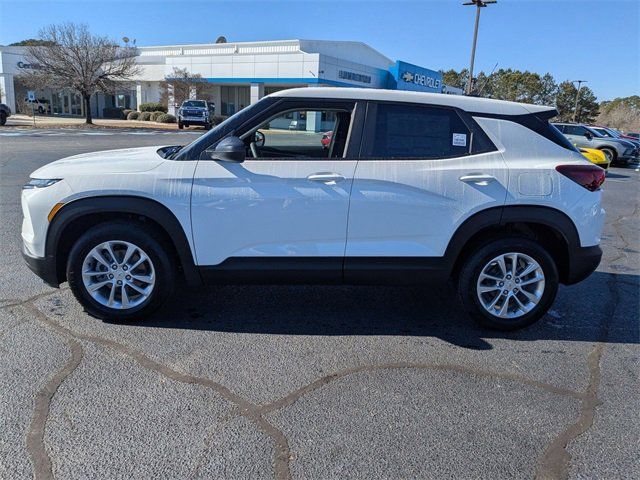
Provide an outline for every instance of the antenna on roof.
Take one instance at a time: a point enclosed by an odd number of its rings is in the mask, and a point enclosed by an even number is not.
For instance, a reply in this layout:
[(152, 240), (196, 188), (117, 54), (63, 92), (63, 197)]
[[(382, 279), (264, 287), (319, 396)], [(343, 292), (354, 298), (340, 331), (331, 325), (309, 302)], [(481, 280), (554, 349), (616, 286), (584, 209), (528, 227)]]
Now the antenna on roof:
[(481, 94), (484, 89), (488, 83), (491, 76), (494, 72), (498, 65), (498, 63), (497, 61), (489, 75), (486, 77), (485, 81), (482, 86), (477, 93), (477, 96), (481, 96)]

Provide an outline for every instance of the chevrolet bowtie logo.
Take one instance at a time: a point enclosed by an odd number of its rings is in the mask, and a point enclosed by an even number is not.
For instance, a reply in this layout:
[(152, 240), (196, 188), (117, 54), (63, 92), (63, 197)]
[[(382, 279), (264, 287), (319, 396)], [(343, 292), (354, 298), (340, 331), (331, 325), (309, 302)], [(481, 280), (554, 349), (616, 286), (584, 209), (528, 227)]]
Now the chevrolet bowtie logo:
[(404, 74), (403, 72), (402, 79), (406, 82), (413, 82), (414, 80), (414, 74), (413, 74), (409, 72), (405, 72)]

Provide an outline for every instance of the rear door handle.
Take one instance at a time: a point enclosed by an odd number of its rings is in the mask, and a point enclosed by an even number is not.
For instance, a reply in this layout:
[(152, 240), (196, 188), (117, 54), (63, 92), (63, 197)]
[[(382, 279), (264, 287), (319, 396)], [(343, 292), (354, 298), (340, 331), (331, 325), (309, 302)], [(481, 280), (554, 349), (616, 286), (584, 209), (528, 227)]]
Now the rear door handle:
[(341, 181), (345, 180), (345, 177), (337, 173), (329, 172), (319, 172), (317, 173), (311, 174), (306, 178), (310, 181), (318, 182), (323, 183), (329, 185), (333, 185)]
[(473, 173), (459, 177), (459, 180), (466, 183), (471, 183), (483, 186), (487, 185), (491, 182), (496, 180), (495, 176), (479, 173)]

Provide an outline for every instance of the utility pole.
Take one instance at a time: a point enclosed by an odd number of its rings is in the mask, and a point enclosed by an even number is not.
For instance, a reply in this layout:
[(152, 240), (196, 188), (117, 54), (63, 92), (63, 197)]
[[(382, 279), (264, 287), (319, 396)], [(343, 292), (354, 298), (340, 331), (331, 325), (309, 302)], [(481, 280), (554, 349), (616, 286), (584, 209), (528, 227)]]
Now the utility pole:
[(579, 97), (582, 84), (588, 82), (585, 80), (576, 80), (572, 81), (572, 85), (573, 84), (577, 83), (578, 84), (575, 102), (575, 106), (573, 116), (573, 120), (574, 124), (577, 120), (577, 117), (579, 101)]
[(487, 7), (490, 3), (491, 4), (497, 3), (497, 0), (471, 0), (468, 2), (462, 4), (466, 6), (476, 5), (476, 13), (475, 24), (472, 47), (470, 64), (469, 75), (469, 79), (467, 85), (467, 95), (470, 95), (473, 89), (473, 76), (475, 56), (480, 15), (481, 8)]

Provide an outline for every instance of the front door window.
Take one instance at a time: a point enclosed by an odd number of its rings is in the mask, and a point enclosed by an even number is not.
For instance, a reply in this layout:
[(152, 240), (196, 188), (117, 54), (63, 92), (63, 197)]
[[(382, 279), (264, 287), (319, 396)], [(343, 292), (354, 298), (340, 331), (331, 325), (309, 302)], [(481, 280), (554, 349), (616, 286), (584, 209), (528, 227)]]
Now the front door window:
[(252, 158), (341, 158), (344, 153), (348, 135), (351, 118), (351, 111), (327, 110), (304, 110), (300, 109), (281, 113), (263, 123), (244, 137), (249, 139), (251, 154)]

